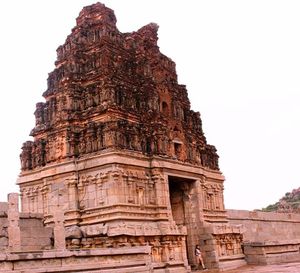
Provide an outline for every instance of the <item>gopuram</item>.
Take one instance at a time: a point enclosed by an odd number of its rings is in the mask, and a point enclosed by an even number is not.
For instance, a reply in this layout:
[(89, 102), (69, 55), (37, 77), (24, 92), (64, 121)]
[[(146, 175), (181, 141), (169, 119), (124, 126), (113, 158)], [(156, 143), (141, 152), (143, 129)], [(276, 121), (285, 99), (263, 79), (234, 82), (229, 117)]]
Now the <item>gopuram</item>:
[(245, 260), (241, 245), (243, 241), (243, 228), (239, 225), (231, 225), (224, 207), (223, 192), (224, 178), (218, 167), (218, 157), (215, 147), (208, 144), (202, 130), (200, 114), (191, 110), (186, 87), (178, 83), (174, 62), (160, 52), (157, 43), (158, 25), (151, 23), (132, 33), (121, 33), (116, 26), (116, 18), (114, 12), (100, 3), (83, 8), (75, 26), (63, 45), (58, 47), (54, 71), (49, 74), (47, 90), (43, 94), (45, 101), (36, 104), (35, 118), (37, 123), (31, 132), (34, 141), (24, 142), (21, 155), (21, 173), (18, 180), (21, 194), (21, 213), (17, 213), (18, 199), (13, 193), (9, 198), (8, 209), (3, 205), (2, 211), (9, 211), (7, 225), (13, 237), (6, 242), (11, 256), (0, 256), (5, 272), (170, 272), (178, 273), (189, 272), (196, 266), (195, 246), (200, 245), (206, 267), (210, 269), (221, 269), (243, 265)]

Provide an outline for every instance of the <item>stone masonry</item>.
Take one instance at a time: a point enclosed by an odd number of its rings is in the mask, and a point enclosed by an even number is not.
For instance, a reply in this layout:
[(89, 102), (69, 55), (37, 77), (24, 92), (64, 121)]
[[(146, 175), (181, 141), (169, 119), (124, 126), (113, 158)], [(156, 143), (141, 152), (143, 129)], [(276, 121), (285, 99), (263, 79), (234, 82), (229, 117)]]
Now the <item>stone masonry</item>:
[(160, 52), (158, 45), (158, 25), (151, 23), (134, 32), (122, 33), (116, 27), (115, 13), (100, 2), (82, 9), (75, 25), (64, 44), (58, 47), (55, 68), (49, 75), (47, 89), (43, 94), (45, 101), (36, 104), (35, 125), (30, 134), (34, 139), (23, 144), (21, 155), (21, 171), (18, 181), (20, 194), (10, 194), (7, 202), (0, 203), (0, 273), (85, 272), (117, 273), (124, 272), (187, 273), (196, 267), (194, 252), (195, 246), (199, 243), (206, 267), (213, 273), (250, 264), (240, 269), (246, 272), (266, 272), (253, 266), (279, 263), (300, 261), (300, 215), (225, 210), (223, 196), (224, 177), (219, 169), (216, 148), (208, 144), (203, 132), (200, 114), (191, 110), (186, 86), (178, 84), (175, 63)]
[(227, 212), (230, 223), (234, 225), (243, 225), (245, 230), (243, 239), (244, 251), (248, 264), (257, 264), (261, 265), (283, 263), (300, 261), (300, 215), (291, 213), (275, 213), (256, 211), (248, 212), (250, 211), (228, 210)]
[(121, 33), (116, 26), (116, 18), (114, 12), (100, 3), (83, 8), (75, 26), (63, 45), (57, 48), (56, 68), (49, 74), (47, 90), (43, 94), (45, 102), (37, 103), (35, 113), (36, 123), (31, 133), (34, 139), (23, 144), (21, 156), (21, 172), (18, 182), (20, 187), (22, 212), (42, 214), (45, 226), (53, 229), (53, 249), (64, 251), (79, 251), (85, 249), (99, 250), (149, 247), (151, 269), (156, 272), (188, 272), (195, 264), (194, 251), (196, 244), (200, 244), (207, 267), (216, 269), (244, 264), (245, 260), (242, 251), (242, 228), (229, 225), (224, 205), (223, 194), (224, 178), (218, 167), (218, 157), (215, 147), (208, 144), (203, 132), (200, 114), (191, 110), (186, 88), (178, 83), (174, 62), (159, 51), (157, 33), (158, 25), (151, 23), (132, 33)]

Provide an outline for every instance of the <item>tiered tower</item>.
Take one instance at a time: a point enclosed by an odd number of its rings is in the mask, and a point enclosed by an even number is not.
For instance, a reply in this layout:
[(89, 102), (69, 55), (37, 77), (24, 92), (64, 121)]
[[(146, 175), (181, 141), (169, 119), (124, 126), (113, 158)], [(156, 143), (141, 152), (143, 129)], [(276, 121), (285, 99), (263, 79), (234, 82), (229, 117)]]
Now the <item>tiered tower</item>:
[[(185, 86), (178, 84), (174, 61), (159, 52), (157, 32), (158, 26), (152, 23), (132, 33), (121, 33), (116, 26), (116, 18), (113, 11), (102, 4), (98, 3), (84, 8), (77, 19), (77, 23), (63, 45), (57, 49), (56, 69), (49, 74), (47, 90), (43, 94), (45, 101), (37, 104), (35, 113), (36, 124), (31, 133), (34, 139), (23, 144), (21, 158), (22, 171), (18, 183), (20, 187), (23, 212), (36, 212), (44, 214), (46, 225), (53, 225), (53, 216), (58, 209), (64, 211), (67, 233), (73, 231), (77, 234), (67, 237), (67, 248), (112, 247), (148, 244), (152, 246), (152, 261), (158, 265), (172, 262), (177, 265), (177, 269), (187, 270), (194, 261), (193, 248), (201, 241), (203, 250), (207, 252), (206, 263), (211, 267), (218, 267), (216, 251), (222, 256), (229, 256), (221, 242), (224, 236), (210, 227), (216, 223), (226, 225), (227, 220), (223, 199), (223, 177), (218, 168), (218, 158), (215, 147), (207, 144), (202, 128), (200, 114), (191, 110)], [(240, 254), (240, 234), (228, 231), (233, 254)], [(205, 247), (210, 241), (219, 242), (219, 246)]]

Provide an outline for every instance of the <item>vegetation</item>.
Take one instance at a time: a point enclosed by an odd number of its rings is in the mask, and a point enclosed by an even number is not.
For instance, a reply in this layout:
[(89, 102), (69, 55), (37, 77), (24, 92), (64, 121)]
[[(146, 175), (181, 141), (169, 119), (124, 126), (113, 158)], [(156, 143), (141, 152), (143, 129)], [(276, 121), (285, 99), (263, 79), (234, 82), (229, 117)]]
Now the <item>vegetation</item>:
[(284, 197), (282, 197), (279, 201), (274, 204), (269, 205), (266, 207), (262, 209), (262, 211), (269, 212), (281, 212), (285, 213), (287, 212), (300, 213), (300, 188), (296, 189), (295, 189), (291, 192), (287, 192)]

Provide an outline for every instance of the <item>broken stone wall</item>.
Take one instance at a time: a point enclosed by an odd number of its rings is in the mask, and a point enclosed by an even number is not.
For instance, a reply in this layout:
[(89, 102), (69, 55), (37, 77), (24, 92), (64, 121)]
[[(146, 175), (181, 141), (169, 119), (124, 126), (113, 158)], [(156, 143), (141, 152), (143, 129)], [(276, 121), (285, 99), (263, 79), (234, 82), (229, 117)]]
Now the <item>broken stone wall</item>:
[(7, 219), (8, 203), (6, 202), (0, 202), (0, 251), (1, 251), (5, 250), (8, 246), (8, 236), (7, 231), (8, 223)]
[(43, 223), (43, 215), (39, 214), (29, 213), (20, 213), (18, 204), (19, 200), (19, 195), (16, 193), (12, 193), (8, 195), (8, 202), (0, 202), (0, 251), (36, 251), (40, 250), (51, 249), (53, 244), (52, 240), (53, 236), (53, 229), (50, 227), (45, 227)]

